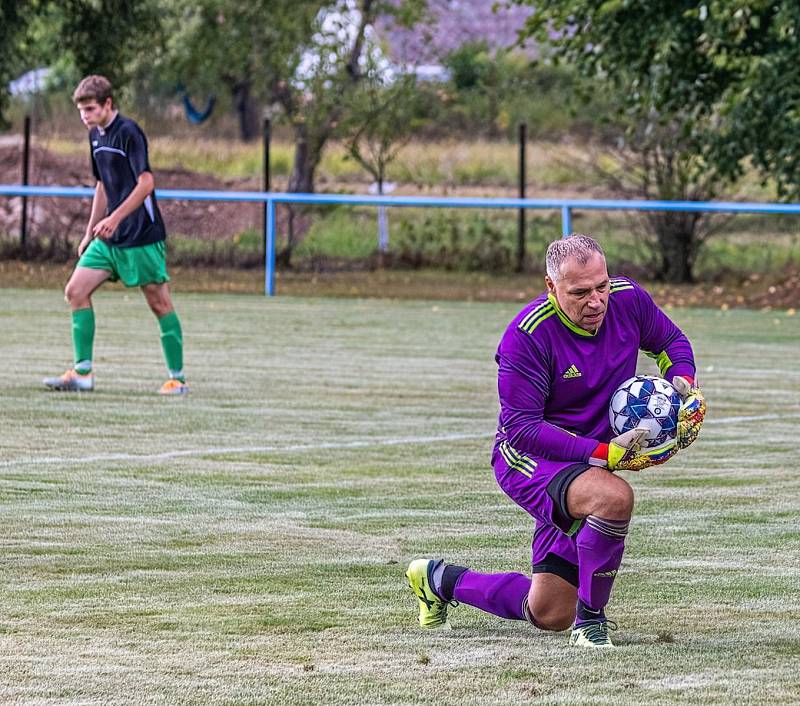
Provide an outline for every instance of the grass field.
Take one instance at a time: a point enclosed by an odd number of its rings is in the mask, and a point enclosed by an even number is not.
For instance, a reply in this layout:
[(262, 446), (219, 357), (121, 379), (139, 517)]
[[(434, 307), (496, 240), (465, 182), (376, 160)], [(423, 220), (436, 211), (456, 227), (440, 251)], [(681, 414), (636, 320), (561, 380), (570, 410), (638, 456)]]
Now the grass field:
[(660, 469), (628, 476), (637, 492), (637, 511), (609, 613), (618, 623), (617, 650), (598, 654), (570, 649), (565, 634), (539, 633), (523, 623), (504, 622), (465, 606), (454, 609), (450, 634), (424, 634), (416, 625), (416, 603), (403, 581), (404, 566), (415, 555), (440, 555), (482, 570), (527, 570), (531, 523), (497, 488), (488, 465), (496, 410), (494, 348), (518, 304), (322, 299), (179, 293), (192, 395), (184, 400), (154, 396), (163, 374), (156, 326), (138, 294), (106, 290), (98, 296), (97, 391), (79, 396), (44, 392), (39, 382), (70, 359), (69, 317), (58, 290), (1, 290), (2, 297), (0, 476), (0, 702), (19, 704), (572, 704), (797, 704), (800, 687), (800, 482), (795, 452), (800, 414), (800, 374), (796, 365), (800, 319), (775, 312), (672, 310), (693, 341), (711, 411), (698, 444)]

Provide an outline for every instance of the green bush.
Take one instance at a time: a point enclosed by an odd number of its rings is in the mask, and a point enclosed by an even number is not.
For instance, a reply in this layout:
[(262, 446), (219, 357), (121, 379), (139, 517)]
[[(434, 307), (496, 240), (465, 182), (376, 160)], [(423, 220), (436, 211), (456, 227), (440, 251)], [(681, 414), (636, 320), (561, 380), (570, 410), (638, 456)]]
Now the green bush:
[(484, 41), (466, 43), (446, 56), (445, 63), (451, 74), (446, 90), (438, 94), (440, 101), (436, 124), (447, 126), (448, 131), (515, 139), (518, 124), (527, 123), (530, 139), (557, 137), (568, 133), (599, 134), (606, 130), (610, 110), (602, 95), (593, 97), (590, 101), (576, 99), (574, 72), (565, 67), (532, 62), (524, 53), (512, 51), (491, 51)]
[(169, 235), (168, 260), (170, 264), (188, 266), (218, 266), (251, 267), (260, 265), (263, 261), (263, 235), (257, 230), (248, 230), (228, 240), (206, 240), (179, 235)]
[(437, 266), (452, 270), (496, 272), (512, 270), (514, 254), (515, 226), (507, 219), (480, 216), (474, 217), (454, 216), (446, 211), (436, 210), (417, 218), (403, 216), (393, 233), (389, 251), (400, 263), (416, 267)]
[(352, 259), (367, 258), (375, 251), (377, 242), (377, 221), (375, 209), (361, 210), (340, 207), (331, 209), (313, 223), (305, 237), (298, 245), (294, 253), (294, 261), (301, 261), (305, 259), (334, 258)]

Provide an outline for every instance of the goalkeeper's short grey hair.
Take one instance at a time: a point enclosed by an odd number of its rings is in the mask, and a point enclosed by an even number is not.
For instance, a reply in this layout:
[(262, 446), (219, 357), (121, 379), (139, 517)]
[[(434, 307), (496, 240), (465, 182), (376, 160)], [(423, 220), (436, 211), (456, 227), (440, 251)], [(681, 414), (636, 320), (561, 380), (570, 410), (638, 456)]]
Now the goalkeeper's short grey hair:
[(605, 257), (602, 249), (598, 242), (590, 236), (582, 234), (573, 234), (550, 243), (546, 253), (546, 273), (554, 283), (560, 278), (560, 268), (568, 258), (574, 258), (584, 266), (595, 253)]

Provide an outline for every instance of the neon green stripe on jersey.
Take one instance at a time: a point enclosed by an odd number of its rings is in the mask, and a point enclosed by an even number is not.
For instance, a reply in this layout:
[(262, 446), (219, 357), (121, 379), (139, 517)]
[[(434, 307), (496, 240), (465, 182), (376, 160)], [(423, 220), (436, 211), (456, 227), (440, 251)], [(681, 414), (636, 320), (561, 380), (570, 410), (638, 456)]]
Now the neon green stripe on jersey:
[(525, 327), (534, 319), (549, 311), (550, 307), (549, 301), (544, 301), (529, 312), (521, 321), (519, 325), (521, 327)]
[(518, 328), (530, 334), (544, 320), (552, 316), (555, 312), (550, 301), (546, 301), (534, 309), (519, 323)]
[(518, 452), (505, 441), (499, 445), (499, 450), (504, 459), (511, 469), (519, 472), (531, 479), (537, 466), (536, 462), (529, 457)]
[(610, 286), (609, 290), (611, 294), (618, 291), (626, 290), (634, 288), (632, 283), (628, 280), (623, 278), (611, 278), (610, 281)]
[[(589, 332), (577, 326), (561, 309), (554, 295), (549, 293), (547, 302), (540, 305), (530, 312), (520, 323), (518, 327), (529, 334), (543, 321), (555, 313), (566, 327), (577, 334), (586, 337), (596, 336), (597, 332)], [(635, 288), (628, 280), (620, 278), (610, 280), (609, 294)]]
[(656, 362), (662, 377), (666, 374), (666, 372), (673, 364), (666, 351), (663, 351), (657, 354), (657, 353), (647, 351), (643, 351), (647, 356), (653, 358)]

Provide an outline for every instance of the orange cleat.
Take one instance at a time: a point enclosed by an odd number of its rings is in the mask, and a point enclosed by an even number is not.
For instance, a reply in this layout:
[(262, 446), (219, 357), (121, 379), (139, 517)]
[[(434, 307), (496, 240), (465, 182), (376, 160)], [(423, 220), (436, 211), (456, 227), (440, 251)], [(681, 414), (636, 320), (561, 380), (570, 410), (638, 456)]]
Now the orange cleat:
[(189, 386), (184, 382), (173, 378), (166, 381), (159, 390), (159, 394), (171, 396), (188, 394), (190, 390)]
[(56, 377), (45, 378), (42, 383), (48, 388), (52, 390), (65, 391), (92, 391), (94, 387), (94, 376), (92, 373), (82, 374), (74, 369), (70, 369), (61, 375)]

